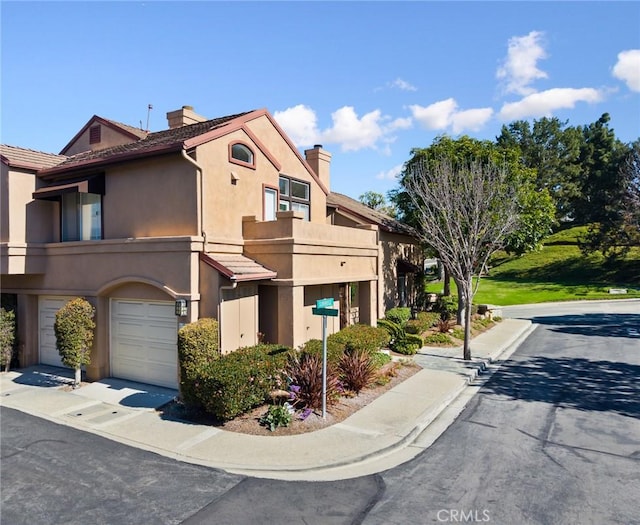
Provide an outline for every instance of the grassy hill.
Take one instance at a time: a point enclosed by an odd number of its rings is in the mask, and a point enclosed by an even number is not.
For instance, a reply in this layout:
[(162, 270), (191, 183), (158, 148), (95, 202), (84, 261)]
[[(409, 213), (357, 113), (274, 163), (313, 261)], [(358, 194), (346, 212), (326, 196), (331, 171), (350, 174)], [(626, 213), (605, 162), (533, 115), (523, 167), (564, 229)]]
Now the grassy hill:
[[(503, 305), (524, 304), (553, 301), (596, 299), (612, 299), (640, 297), (640, 248), (633, 249), (625, 259), (610, 264), (599, 254), (584, 256), (578, 247), (578, 238), (586, 230), (583, 226), (560, 231), (549, 237), (540, 251), (527, 254), (521, 257), (509, 256), (503, 252), (496, 253), (492, 261), (489, 276), (481, 279), (480, 286), (474, 302)], [(431, 283), (428, 288), (432, 293), (441, 291), (442, 283)], [(609, 289), (627, 289), (627, 295), (610, 295)]]

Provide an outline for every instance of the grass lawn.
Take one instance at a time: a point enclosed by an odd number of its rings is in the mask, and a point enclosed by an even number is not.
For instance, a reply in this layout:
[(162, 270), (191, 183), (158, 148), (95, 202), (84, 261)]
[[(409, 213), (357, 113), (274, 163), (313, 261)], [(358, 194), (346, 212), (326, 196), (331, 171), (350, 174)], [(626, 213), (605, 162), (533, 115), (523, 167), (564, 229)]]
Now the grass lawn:
[[(603, 299), (640, 298), (640, 249), (634, 248), (625, 259), (610, 264), (599, 254), (586, 256), (581, 253), (576, 240), (584, 228), (573, 228), (556, 233), (547, 239), (542, 250), (519, 257), (513, 257), (501, 252), (494, 256), (488, 277), (482, 278), (473, 303), (502, 305), (527, 304), (555, 301)], [(427, 287), (428, 291), (438, 293), (442, 291), (442, 282), (432, 282)], [(617, 295), (608, 293), (611, 288), (627, 288), (627, 295)], [(452, 293), (455, 293), (455, 283), (452, 282)]]

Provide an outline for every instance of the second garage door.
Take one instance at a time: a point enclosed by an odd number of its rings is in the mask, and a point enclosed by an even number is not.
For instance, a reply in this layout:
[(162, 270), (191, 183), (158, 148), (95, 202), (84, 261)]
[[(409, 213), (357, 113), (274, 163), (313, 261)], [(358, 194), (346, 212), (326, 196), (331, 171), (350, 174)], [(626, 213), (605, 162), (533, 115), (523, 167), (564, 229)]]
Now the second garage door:
[(111, 376), (172, 388), (178, 388), (177, 341), (177, 319), (175, 315), (173, 302), (142, 301), (127, 299), (111, 299)]

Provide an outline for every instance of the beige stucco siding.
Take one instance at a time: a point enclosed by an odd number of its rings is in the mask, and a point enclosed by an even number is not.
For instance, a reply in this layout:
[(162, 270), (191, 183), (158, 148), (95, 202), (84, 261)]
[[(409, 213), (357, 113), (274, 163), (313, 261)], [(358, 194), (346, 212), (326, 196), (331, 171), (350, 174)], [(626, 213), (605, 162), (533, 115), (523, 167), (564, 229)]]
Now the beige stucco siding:
[(112, 239), (189, 235), (199, 235), (198, 220), (197, 177), (195, 167), (175, 154), (143, 162), (134, 163), (124, 166), (111, 168), (106, 172), (103, 205), (104, 239)]
[[(129, 143), (135, 140), (128, 136), (109, 127), (96, 122), (82, 133), (65, 153), (69, 156), (79, 153), (91, 150), (98, 150), (105, 149), (110, 147)], [(101, 127), (100, 136), (100, 142), (93, 144), (90, 143), (90, 130), (94, 125)]]

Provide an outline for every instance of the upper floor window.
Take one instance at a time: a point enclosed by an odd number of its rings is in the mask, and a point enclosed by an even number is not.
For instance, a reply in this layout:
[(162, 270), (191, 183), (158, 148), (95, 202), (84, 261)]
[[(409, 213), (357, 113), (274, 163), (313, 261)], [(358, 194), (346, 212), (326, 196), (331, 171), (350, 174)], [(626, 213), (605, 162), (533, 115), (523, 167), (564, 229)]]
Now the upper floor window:
[(279, 211), (288, 211), (286, 210), (300, 211), (304, 213), (305, 220), (310, 221), (310, 187), (309, 183), (301, 181), (285, 176), (279, 176), (279, 190), (280, 194), (279, 207)]
[(230, 160), (239, 163), (254, 166), (254, 155), (252, 150), (247, 146), (241, 143), (235, 143), (231, 145), (230, 154)]
[(98, 194), (86, 193), (66, 193), (61, 196), (61, 234), (62, 241), (97, 240), (102, 239), (102, 216), (101, 212), (102, 196)]

